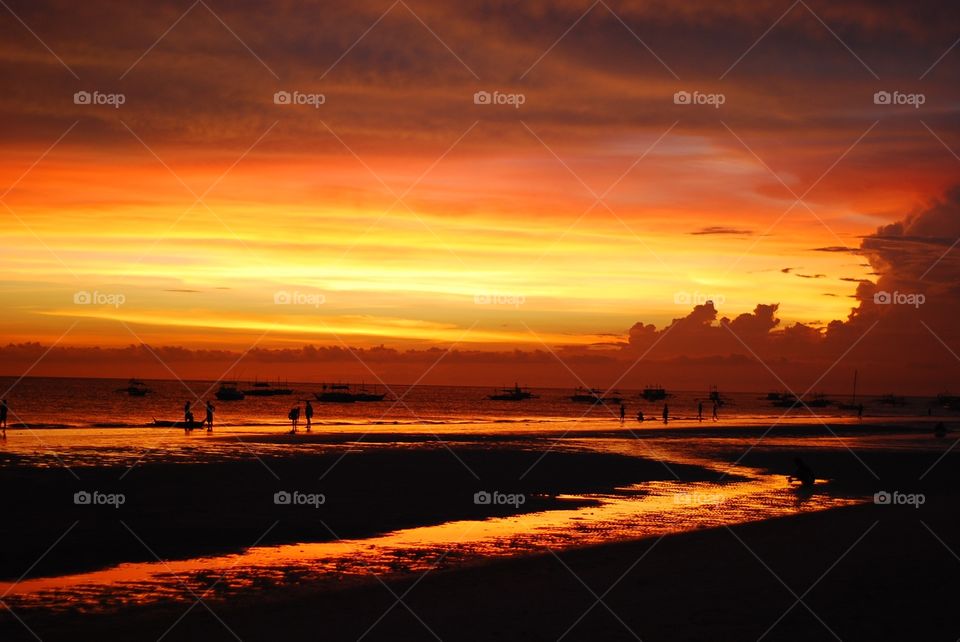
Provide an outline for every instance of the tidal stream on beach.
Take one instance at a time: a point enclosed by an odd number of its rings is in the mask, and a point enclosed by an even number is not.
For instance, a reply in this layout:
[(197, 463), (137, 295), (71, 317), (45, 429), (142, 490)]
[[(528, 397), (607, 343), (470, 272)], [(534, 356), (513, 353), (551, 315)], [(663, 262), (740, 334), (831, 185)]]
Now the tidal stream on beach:
[[(520, 502), (515, 514), (413, 527), (364, 538), (341, 539), (330, 529), (330, 541), (249, 547), (241, 552), (176, 560), (121, 564), (95, 571), (0, 583), (0, 594), (15, 609), (85, 612), (107, 612), (129, 606), (242, 598), (266, 590), (330, 589), (478, 563), (511, 556), (549, 553), (566, 549), (768, 519), (808, 511), (820, 511), (866, 500), (832, 493), (826, 480), (819, 480), (812, 492), (800, 492), (783, 476), (741, 466), (734, 469), (710, 452), (712, 448), (750, 449), (757, 436), (701, 438), (610, 433), (610, 422), (592, 424), (597, 436), (582, 431), (569, 436), (561, 423), (544, 436), (542, 426), (518, 425), (507, 431), (486, 435), (482, 448), (496, 449), (506, 442), (545, 453), (603, 452), (660, 461), (669, 479), (622, 485), (609, 492), (559, 496), (559, 508), (525, 513)], [(357, 428), (350, 432), (313, 433), (309, 440), (275, 439), (276, 428), (264, 426), (222, 429), (213, 434), (183, 435), (183, 431), (153, 430), (149, 439), (135, 438), (131, 429), (40, 431), (39, 443), (23, 432), (7, 441), (4, 450), (38, 466), (138, 466), (143, 461), (194, 462), (287, 456), (329, 449), (356, 452), (365, 448), (406, 448), (437, 447), (434, 430), (382, 433), (373, 444), (365, 442), (366, 430)], [(853, 438), (862, 447), (909, 444), (909, 439), (891, 434), (856, 437), (804, 437), (803, 446), (841, 449)], [(671, 479), (671, 465), (694, 465), (716, 473), (716, 482), (683, 482)], [(482, 427), (468, 425), (458, 434), (445, 435), (443, 444), (482, 434)], [(777, 436), (769, 439), (787, 448), (801, 438)]]

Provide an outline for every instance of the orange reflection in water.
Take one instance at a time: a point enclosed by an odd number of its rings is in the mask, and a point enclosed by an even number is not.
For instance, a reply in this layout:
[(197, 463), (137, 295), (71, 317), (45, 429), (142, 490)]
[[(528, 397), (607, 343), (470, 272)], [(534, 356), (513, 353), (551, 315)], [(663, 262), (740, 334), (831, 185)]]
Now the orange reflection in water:
[[(694, 483), (674, 481), (646, 482), (618, 489), (615, 493), (574, 497), (593, 500), (592, 505), (488, 519), (456, 521), (438, 525), (407, 529), (372, 538), (249, 548), (243, 553), (167, 562), (125, 564), (95, 572), (1, 584), (0, 591), (12, 606), (27, 609), (40, 608), (59, 611), (102, 612), (135, 605), (224, 599), (257, 591), (299, 587), (336, 588), (385, 576), (417, 573), (500, 558), (739, 523), (850, 504), (859, 501), (828, 496), (821, 491), (799, 496), (783, 477), (764, 474), (752, 469), (737, 469), (741, 479), (724, 483)], [(692, 455), (684, 457), (672, 451), (670, 462), (709, 464), (715, 471), (717, 466)]]

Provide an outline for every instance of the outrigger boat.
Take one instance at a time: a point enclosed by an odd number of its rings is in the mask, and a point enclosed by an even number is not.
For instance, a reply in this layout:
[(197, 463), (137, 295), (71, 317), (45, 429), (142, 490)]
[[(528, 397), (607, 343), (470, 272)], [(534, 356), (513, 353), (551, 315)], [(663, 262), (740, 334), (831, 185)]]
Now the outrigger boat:
[(653, 386), (649, 386), (643, 389), (641, 396), (648, 401), (657, 401), (665, 399), (668, 395), (667, 391), (661, 385), (657, 385)]
[(517, 384), (515, 384), (514, 388), (505, 388), (496, 393), (489, 396), (487, 399), (501, 401), (519, 401), (532, 398), (537, 398), (538, 396), (530, 392), (528, 388), (522, 388)]
[(571, 401), (579, 403), (600, 404), (609, 403), (614, 404), (618, 404), (622, 403), (622, 398), (619, 392), (615, 391), (603, 391), (596, 389), (577, 388), (572, 396), (570, 397)]
[(265, 381), (261, 382), (257, 380), (251, 384), (254, 387), (242, 391), (244, 395), (251, 396), (272, 396), (291, 395), (294, 390), (284, 387), (273, 387), (269, 382)]
[(800, 401), (794, 394), (787, 392), (778, 393), (778, 397), (771, 404), (776, 407), (792, 407), (800, 405)]
[(886, 405), (896, 406), (901, 405), (905, 405), (906, 401), (904, 397), (891, 394), (885, 394), (879, 399), (879, 403)]
[(960, 409), (960, 396), (947, 393), (941, 393), (937, 395), (937, 403), (943, 407), (950, 410), (955, 410)]
[(142, 397), (153, 391), (146, 387), (144, 382), (133, 378), (128, 381), (128, 386), (117, 390), (116, 392), (126, 393), (131, 396)]
[(236, 401), (243, 400), (245, 396), (244, 392), (238, 389), (236, 382), (221, 382), (220, 388), (215, 394), (218, 400), (225, 401)]
[(387, 393), (372, 392), (368, 391), (361, 383), (361, 387), (355, 388), (348, 384), (322, 384), (322, 391), (314, 394), (316, 400), (320, 402), (329, 403), (345, 403), (382, 401), (385, 397)]

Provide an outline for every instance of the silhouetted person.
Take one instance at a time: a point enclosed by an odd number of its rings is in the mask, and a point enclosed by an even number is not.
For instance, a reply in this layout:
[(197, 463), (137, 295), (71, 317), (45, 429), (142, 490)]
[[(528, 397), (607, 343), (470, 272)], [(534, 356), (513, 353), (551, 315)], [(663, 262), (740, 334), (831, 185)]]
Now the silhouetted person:
[(801, 458), (798, 457), (794, 459), (795, 468), (794, 473), (788, 478), (791, 480), (798, 480), (803, 488), (812, 488), (815, 481), (815, 476), (811, 468), (804, 463)]
[(9, 408), (7, 399), (3, 399), (0, 403), (0, 428), (1, 426), (4, 437), (6, 434), (8, 412)]
[(305, 409), (306, 429), (307, 433), (311, 431), (312, 419), (314, 412), (311, 402), (308, 400), (306, 402)]
[(626, 410), (624, 404), (620, 403), (620, 423), (623, 424), (625, 420), (625, 416)]
[(946, 434), (946, 428), (943, 422), (938, 422), (935, 427), (934, 431), (934, 435), (938, 438), (943, 438)]
[(857, 411), (858, 420), (862, 422), (864, 407), (862, 403), (858, 404)]
[(712, 411), (712, 417), (713, 421), (718, 421), (719, 419), (718, 412), (719, 404), (715, 401), (714, 400)]
[(185, 432), (190, 432), (194, 429), (194, 425), (195, 421), (194, 416), (192, 412), (189, 408), (189, 403), (186, 411), (184, 423), (185, 428)]
[(290, 433), (296, 433), (297, 431), (298, 423), (300, 415), (300, 407), (296, 406), (291, 409), (288, 414), (288, 417), (291, 421), (292, 428)]
[(664, 404), (662, 415), (663, 421), (665, 424), (668, 423), (669, 417), (669, 412), (668, 405)]
[(190, 401), (186, 401), (184, 405), (184, 420), (186, 423), (188, 416), (192, 416), (190, 405)]
[(215, 407), (209, 399), (206, 403), (206, 417), (207, 431), (212, 433), (213, 427)]
[(642, 411), (643, 410), (639, 410), (636, 417), (637, 421), (641, 423), (644, 422), (644, 415)]
[(702, 401), (698, 401), (698, 405), (697, 408), (698, 416), (697, 414), (698, 421), (702, 422), (703, 418), (703, 405)]

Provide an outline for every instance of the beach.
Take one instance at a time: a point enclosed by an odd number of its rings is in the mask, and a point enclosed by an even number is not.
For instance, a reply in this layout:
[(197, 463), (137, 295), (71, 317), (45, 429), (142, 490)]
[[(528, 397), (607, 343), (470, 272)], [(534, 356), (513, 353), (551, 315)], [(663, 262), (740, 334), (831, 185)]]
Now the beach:
[[(621, 426), (613, 421), (485, 427), (480, 425), (361, 427), (288, 435), (270, 425), (187, 435), (170, 429), (129, 449), (114, 429), (10, 431), (0, 472), (5, 492), (0, 592), (8, 609), (0, 618), (3, 639), (74, 639), (78, 632), (97, 639), (269, 639), (274, 618), (282, 618), (291, 639), (318, 635), (339, 639), (385, 639), (557, 639), (626, 572), (600, 604), (575, 625), (564, 639), (701, 639), (709, 633), (722, 639), (757, 639), (816, 579), (853, 546), (805, 600), (841, 639), (871, 639), (869, 631), (887, 631), (881, 613), (864, 630), (859, 623), (878, 598), (934, 606), (949, 599), (941, 584), (923, 580), (933, 572), (948, 573), (959, 529), (952, 513), (958, 481), (952, 434), (936, 440), (927, 421), (848, 424)], [(770, 639), (831, 639), (835, 636), (800, 604), (766, 636)], [(786, 480), (800, 456), (818, 476), (813, 492), (799, 492)], [(922, 506), (877, 505), (872, 498), (880, 491), (923, 494)], [(893, 560), (883, 552), (896, 544), (909, 552)], [(32, 438), (55, 450), (55, 457), (38, 445), (24, 446)], [(900, 614), (895, 620), (904, 632), (911, 619)], [(77, 492), (99, 496), (77, 504)], [(386, 611), (409, 588), (409, 599)]]

